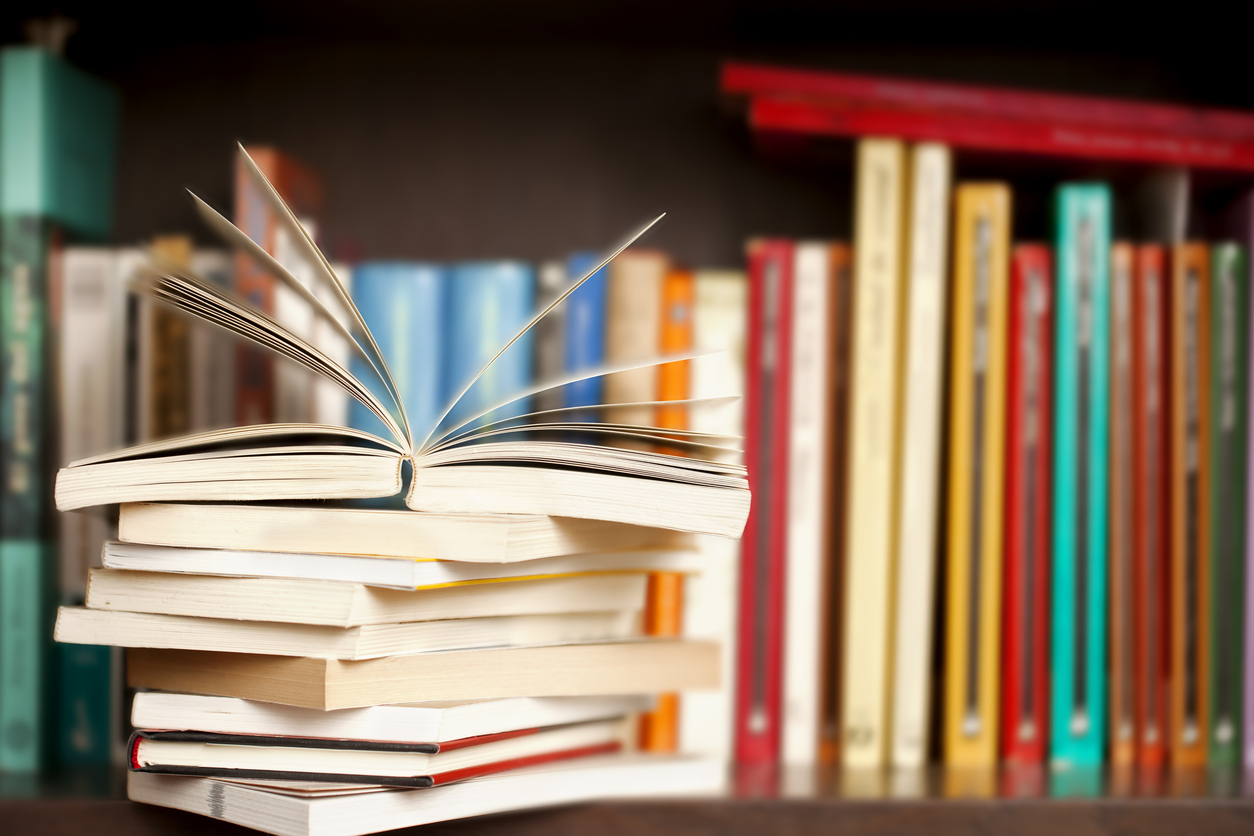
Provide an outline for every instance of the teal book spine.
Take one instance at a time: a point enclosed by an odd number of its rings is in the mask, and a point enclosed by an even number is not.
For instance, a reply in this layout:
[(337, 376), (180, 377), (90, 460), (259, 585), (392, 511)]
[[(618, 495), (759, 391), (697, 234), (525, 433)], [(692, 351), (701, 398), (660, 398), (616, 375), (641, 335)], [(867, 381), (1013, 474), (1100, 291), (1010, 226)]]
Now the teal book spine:
[(1242, 245), (1221, 242), (1212, 248), (1210, 310), (1210, 383), (1209, 436), (1210, 440), (1209, 491), (1210, 632), (1209, 735), (1208, 764), (1218, 767), (1235, 767), (1241, 760), (1244, 637), (1246, 464), (1247, 450), (1249, 302), (1247, 255)]
[(1086, 766), (1101, 764), (1106, 736), (1107, 495), (1109, 339), (1109, 265), (1111, 249), (1111, 194), (1106, 184), (1080, 183), (1060, 186), (1055, 195), (1057, 306), (1055, 350), (1055, 433), (1052, 522), (1053, 558), (1051, 680), (1051, 760), (1057, 765)]
[(102, 766), (121, 760), (120, 699), (122, 694), (120, 648), (90, 645), (61, 644), (56, 646), (57, 672), (60, 686), (57, 715), (54, 719), (57, 732), (56, 755), (59, 764), (69, 766)]
[(0, 217), (0, 335), (3, 341), (3, 382), (0, 388), (0, 658), (0, 770), (16, 773), (40, 769), (46, 745), (45, 712), (49, 693), (47, 659), (51, 642), (50, 593), (53, 588), (47, 569), (53, 559), (52, 531), (53, 416), (50, 408), (47, 270), (50, 239), (48, 223), (30, 215)]

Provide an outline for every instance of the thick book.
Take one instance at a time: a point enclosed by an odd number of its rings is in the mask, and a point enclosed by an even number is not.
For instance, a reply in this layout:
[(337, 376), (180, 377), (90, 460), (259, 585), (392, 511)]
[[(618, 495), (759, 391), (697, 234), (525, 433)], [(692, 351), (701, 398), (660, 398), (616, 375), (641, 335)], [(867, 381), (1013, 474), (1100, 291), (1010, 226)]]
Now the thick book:
[(891, 762), (896, 767), (919, 767), (926, 761), (930, 727), (934, 602), (936, 572), (942, 412), (944, 405), (944, 356), (946, 319), (948, 312), (948, 260), (952, 160), (947, 146), (924, 142), (910, 149), (910, 183), (903, 370), (900, 496), (897, 543), (896, 614), (893, 655), (893, 699), (891, 719)]
[[(444, 350), (446, 346), (444, 306), (450, 282), (445, 269), (437, 265), (401, 262), (369, 262), (355, 266), (353, 273), (352, 295), (384, 355), (390, 358), (395, 368), (399, 393), (412, 426), (424, 432), (434, 426), (446, 396), (441, 375)], [(349, 404), (349, 426), (376, 434), (387, 432), (382, 423), (358, 400)], [(349, 370), (363, 380), (371, 374), (365, 358), (354, 357)]]
[[(606, 335), (608, 310), (607, 297), (610, 268), (602, 266), (570, 296), (564, 306), (565, 331), (562, 344), (563, 369), (569, 373), (598, 367), (606, 361)], [(563, 401), (561, 405), (568, 408), (593, 406), (602, 402), (605, 382), (598, 377), (571, 382), (562, 392)], [(599, 255), (593, 252), (581, 252), (570, 255), (566, 262), (566, 274), (571, 277), (582, 276), (599, 262)], [(594, 413), (585, 413), (586, 421)]]
[(1170, 671), (1170, 602), (1168, 489), (1170, 482), (1169, 429), (1170, 386), (1169, 323), (1170, 276), (1166, 248), (1159, 244), (1143, 244), (1136, 248), (1131, 298), (1132, 334), (1132, 366), (1133, 520), (1132, 529), (1134, 593), (1133, 654), (1137, 766), (1147, 770), (1160, 769), (1166, 760)]
[(158, 546), (110, 541), (103, 548), (102, 562), (105, 568), (165, 574), (181, 573), (239, 579), (305, 580), (320, 583), (329, 581), (409, 590), (480, 584), (485, 581), (513, 581), (571, 575), (662, 571), (690, 573), (703, 569), (699, 552), (687, 548), (660, 550), (647, 548), (617, 552), (566, 555), (503, 563), (479, 563), (466, 561), (276, 552)]
[(639, 636), (639, 600), (630, 611), (558, 613), (472, 617), (346, 627), (146, 613), (67, 607), (59, 608), (53, 639), (61, 643), (248, 653), (277, 656), (306, 656), (324, 659), (365, 660), (408, 654), (433, 653), (499, 647), (535, 647), (626, 639)]
[(123, 503), (119, 516), (119, 536), (125, 542), (208, 549), (238, 549), (250, 551), (358, 555), (385, 558), (506, 563), (602, 551), (607, 542), (622, 550), (679, 550), (692, 548), (693, 537), (683, 533), (647, 527), (572, 518), (517, 514), (479, 515), (456, 514), (438, 515), (367, 509), (310, 506), (148, 503)]
[[(317, 298), (259, 245), (200, 200), (196, 205), (208, 224), (306, 300), (316, 313), (337, 326), (356, 353), (368, 360), (384, 395), (382, 399), (345, 367), (250, 304), (168, 265), (157, 265), (142, 278), (143, 288), (158, 298), (276, 352), (337, 383), (371, 410), (387, 429), (390, 438), (330, 425), (270, 424), (229, 429), (149, 444), (73, 463), (58, 474), (56, 496), (61, 511), (118, 502), (164, 500), (231, 501), (388, 497), (401, 491), (403, 464), (413, 465), (406, 502), (410, 509), (439, 513), (542, 513), (623, 522), (736, 537), (742, 530), (750, 499), (743, 466), (717, 458), (738, 451), (725, 439), (690, 431), (666, 431), (668, 446), (688, 452), (687, 456), (570, 441), (572, 430), (605, 441), (650, 445), (662, 440), (661, 429), (646, 425), (593, 424), (547, 419), (523, 425), (512, 420), (527, 398), (546, 386), (515, 389), (493, 404), (481, 401), (484, 391), (501, 392), (497, 385), (522, 380), (514, 366), (530, 364), (529, 329), (547, 312), (542, 310), (507, 338), (472, 377), (461, 383), (429, 432), (410, 427), (398, 388), (382, 352), (343, 285), (286, 204), (246, 153), (241, 150), (243, 165), (293, 239), (339, 295), (349, 313), (348, 324), (340, 323)], [(465, 269), (456, 274), (449, 320), (456, 333), (475, 325), (459, 305), (466, 293), (482, 299), (477, 286), (505, 272), (499, 304), (531, 295), (530, 273), (503, 267)], [(564, 381), (647, 368), (688, 356), (633, 361), (580, 373)], [(626, 243), (596, 266), (608, 264)], [(652, 391), (636, 402), (653, 403)]]
[(1111, 193), (1104, 183), (1077, 183), (1060, 185), (1054, 197), (1056, 261), (1055, 375), (1053, 469), (1050, 754), (1054, 764), (1100, 765), (1106, 740), (1107, 509), (1108, 433), (1109, 260), (1111, 240)]
[(1038, 770), (1047, 755), (1049, 696), (1048, 688), (1049, 632), (1050, 465), (1052, 434), (1052, 358), (1054, 295), (1052, 257), (1047, 245), (1022, 243), (1014, 248), (1011, 256), (1007, 332), (1005, 493), (1000, 756), (1006, 762)]
[(343, 789), (326, 794), (296, 792), (221, 780), (131, 772), (128, 776), (128, 798), (138, 802), (188, 811), (281, 836), (360, 836), (381, 831), (502, 812), (605, 799), (678, 797), (712, 794), (722, 789), (726, 780), (725, 764), (714, 758), (618, 755), (559, 762), (426, 789), (353, 792)]
[(1008, 302), (1011, 222), (1011, 193), (1004, 183), (960, 183), (955, 190), (953, 285), (950, 351), (950, 371), (946, 617), (943, 736), (945, 763), (953, 767), (992, 767), (998, 758), (1000, 662), (1006, 355), (1006, 326)]
[(441, 743), (536, 728), (611, 719), (649, 708), (650, 697), (634, 695), (563, 697), (524, 697), (498, 700), (371, 706), (330, 712), (234, 698), (146, 691), (135, 694), (129, 721), (137, 728), (163, 730), (189, 730), (234, 735), (261, 735), (402, 743)]
[(889, 750), (887, 713), (891, 700), (892, 645), (889, 639), (894, 618), (893, 603), (898, 467), (898, 429), (900, 421), (900, 313), (903, 308), (904, 230), (906, 191), (906, 148), (899, 140), (867, 138), (858, 142), (855, 181), (853, 268), (854, 297), (852, 319), (845, 530), (845, 575), (841, 694), (843, 719), (842, 756), (845, 765), (861, 767), (882, 766)]
[(622, 747), (622, 723), (611, 720), (502, 733), (442, 743), (404, 743), (358, 740), (330, 740), (303, 736), (243, 735), (188, 731), (137, 730), (128, 744), (128, 766), (131, 771), (255, 781), (312, 781), (399, 787), (428, 788), (490, 774), (557, 761), (616, 752)]
[(781, 762), (802, 766), (818, 764), (824, 724), (824, 683), (831, 663), (829, 640), (829, 573), (834, 570), (832, 483), (840, 476), (832, 470), (833, 392), (836, 341), (839, 320), (837, 283), (846, 280), (843, 246), (826, 242), (798, 242), (794, 248), (789, 386), (789, 420), (786, 430), (789, 457), (786, 518), (781, 735)]
[(1134, 519), (1132, 493), (1134, 482), (1134, 452), (1132, 444), (1132, 289), (1135, 255), (1134, 246), (1125, 240), (1112, 244), (1110, 259), (1110, 357), (1109, 556), (1109, 739), (1111, 765), (1124, 771), (1135, 762), (1135, 697), (1133, 656), (1135, 609), (1133, 538)]
[(1209, 505), (1207, 517), (1210, 579), (1209, 616), (1209, 766), (1233, 768), (1241, 763), (1242, 698), (1244, 653), (1245, 521), (1245, 477), (1248, 410), (1249, 277), (1245, 247), (1229, 242), (1212, 245), (1209, 329)]
[(1205, 243), (1187, 242), (1176, 245), (1172, 251), (1171, 309), (1171, 473), (1170, 484), (1171, 554), (1170, 563), (1171, 625), (1170, 760), (1177, 766), (1203, 766), (1207, 762), (1209, 698), (1208, 532), (1206, 523), (1208, 511), (1209, 419), (1209, 337), (1210, 289), (1209, 249)]
[(648, 639), (613, 643), (468, 650), (352, 661), (189, 650), (137, 648), (127, 652), (128, 683), (132, 687), (236, 697), (326, 710), (386, 704), (451, 700), (480, 700), (522, 696), (601, 695), (709, 688), (719, 686), (718, 649), (715, 643), (664, 639)]
[(783, 649), (783, 622), (788, 474), (789, 379), (791, 364), (791, 339), (794, 244), (787, 239), (752, 240), (748, 246), (748, 287), (745, 359), (746, 403), (745, 426), (748, 473), (755, 498), (741, 542), (734, 726), (734, 756), (738, 762), (761, 765), (779, 762)]

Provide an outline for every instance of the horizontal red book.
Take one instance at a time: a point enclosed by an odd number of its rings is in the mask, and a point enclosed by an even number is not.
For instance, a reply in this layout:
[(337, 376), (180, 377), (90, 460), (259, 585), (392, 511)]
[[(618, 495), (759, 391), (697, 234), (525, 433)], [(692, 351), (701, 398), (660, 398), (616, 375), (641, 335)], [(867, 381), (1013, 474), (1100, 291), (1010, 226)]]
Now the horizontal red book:
[(1049, 594), (1051, 417), (1053, 303), (1051, 251), (1044, 245), (1027, 244), (1016, 246), (1012, 254), (1008, 342), (1004, 568), (1003, 579), (1002, 705), (1001, 756), (1009, 764), (1042, 764), (1047, 748), (1049, 635), (1048, 630)]

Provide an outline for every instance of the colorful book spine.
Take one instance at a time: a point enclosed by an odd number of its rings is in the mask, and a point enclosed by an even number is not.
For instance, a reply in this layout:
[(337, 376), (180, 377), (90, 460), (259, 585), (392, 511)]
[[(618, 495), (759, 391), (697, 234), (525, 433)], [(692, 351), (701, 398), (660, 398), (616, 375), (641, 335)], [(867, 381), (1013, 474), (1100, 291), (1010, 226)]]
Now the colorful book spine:
[(1205, 766), (1208, 744), (1208, 633), (1207, 600), (1209, 596), (1207, 529), (1208, 500), (1209, 324), (1209, 250), (1204, 243), (1184, 243), (1174, 247), (1172, 271), (1171, 321), (1172, 407), (1171, 432), (1172, 475), (1171, 480), (1171, 661), (1170, 758), (1174, 766)]
[(1165, 247), (1149, 243), (1136, 248), (1132, 294), (1132, 348), (1133, 522), (1132, 528), (1135, 594), (1134, 627), (1134, 686), (1136, 710), (1136, 764), (1147, 770), (1159, 769), (1166, 761), (1170, 670), (1169, 622), (1170, 546), (1169, 504), (1170, 464), (1169, 445), (1170, 402), (1169, 315), (1170, 281)]
[(906, 191), (906, 148), (899, 140), (865, 139), (858, 141), (855, 180), (854, 296), (845, 545), (847, 558), (844, 603), (842, 699), (843, 724), (842, 759), (850, 767), (881, 766), (887, 758), (893, 611), (899, 409), (900, 312), (902, 308), (903, 240)]
[(812, 765), (818, 762), (823, 720), (823, 681), (827, 666), (826, 635), (828, 575), (832, 568), (831, 484), (836, 477), (831, 467), (832, 384), (837, 316), (835, 282), (837, 278), (832, 269), (833, 246), (825, 242), (799, 242), (794, 250), (792, 332), (790, 367), (788, 445), (788, 498), (786, 527), (783, 686), (781, 760), (788, 765)]
[[(565, 309), (564, 367), (568, 372), (597, 367), (605, 362), (606, 350), (607, 285), (610, 269), (607, 265), (599, 270), (570, 295), (564, 303)], [(597, 377), (572, 383), (564, 387), (564, 407), (588, 406), (601, 403), (604, 387), (604, 378)], [(600, 254), (592, 252), (579, 252), (567, 259), (566, 271), (571, 280), (577, 280), (600, 261)], [(594, 412), (574, 415), (575, 420), (596, 420)]]
[(944, 753), (947, 766), (990, 767), (997, 762), (998, 702), (1000, 647), (1005, 407), (1005, 353), (1011, 213), (1010, 188), (1000, 183), (968, 183), (957, 186), (955, 193), (950, 405), (946, 617), (946, 655), (944, 685)]
[[(694, 276), (690, 270), (671, 270), (662, 283), (661, 318), (659, 330), (659, 352), (664, 355), (691, 350), (693, 343)], [(644, 630), (647, 635), (663, 637), (682, 636), (684, 603), (684, 577), (682, 573), (656, 572), (649, 575), (644, 614)], [(652, 752), (675, 752), (679, 745), (680, 705), (678, 693), (659, 694), (655, 709), (640, 717), (640, 749)], [(657, 401), (686, 400), (691, 392), (690, 361), (681, 361), (663, 365), (657, 369)], [(685, 430), (689, 427), (687, 408), (659, 406), (656, 411), (655, 423), (658, 427)], [(595, 260), (584, 269), (595, 265)]]
[(1053, 486), (1051, 760), (1060, 765), (1100, 765), (1106, 738), (1106, 628), (1109, 261), (1112, 195), (1105, 184), (1065, 184), (1055, 193), (1056, 247), (1055, 432)]
[[(397, 262), (370, 262), (359, 265), (354, 271), (354, 298), (365, 322), (373, 334), (396, 382), (410, 426), (416, 437), (425, 437), (445, 405), (445, 389), (441, 381), (444, 340), (443, 312), (448, 281), (444, 268), (432, 264)], [(350, 427), (386, 436), (383, 423), (355, 398), (349, 406)], [(377, 375), (362, 357), (355, 356), (349, 369), (359, 380), (372, 382), (381, 398), (385, 395)]]
[(746, 389), (745, 446), (749, 485), (755, 496), (741, 541), (734, 737), (734, 760), (747, 765), (771, 765), (779, 762), (784, 591), (788, 465), (789, 386), (792, 304), (793, 243), (785, 240), (757, 240), (748, 245), (748, 314), (746, 334)]
[(1208, 765), (1232, 769), (1240, 763), (1241, 754), (1243, 646), (1245, 567), (1245, 471), (1248, 404), (1246, 387), (1249, 334), (1249, 291), (1245, 248), (1235, 243), (1219, 243), (1211, 249), (1211, 266), (1209, 378), (1210, 386), (1209, 434), (1209, 511), (1210, 623), (1209, 744)]
[(898, 767), (917, 767), (925, 763), (929, 739), (934, 596), (937, 550), (937, 528), (944, 369), (944, 343), (948, 290), (947, 271), (952, 158), (946, 146), (923, 142), (910, 150), (910, 192), (908, 224), (907, 299), (902, 404), (903, 413), (900, 471), (900, 509), (898, 528), (893, 680), (894, 684), (891, 720), (891, 763)]
[[(443, 368), (443, 386), (445, 393), (440, 409), (469, 383), (478, 371), (501, 350), (534, 313), (535, 278), (533, 269), (527, 264), (512, 261), (462, 262), (451, 269), (445, 304)], [(509, 399), (526, 388), (532, 379), (533, 337), (527, 333), (480, 377), (450, 417), (457, 424)], [(528, 399), (512, 401), (482, 420), (496, 421), (528, 412)]]
[(1038, 765), (1045, 761), (1048, 736), (1050, 469), (1052, 434), (1052, 349), (1054, 296), (1051, 252), (1045, 245), (1025, 244), (1014, 247), (1011, 260), (1007, 346), (1007, 404), (1002, 649), (1001, 758), (1011, 764)]
[(1110, 527), (1109, 580), (1109, 679), (1110, 757), (1112, 765), (1122, 770), (1135, 762), (1135, 706), (1133, 669), (1134, 643), (1133, 513), (1132, 378), (1132, 311), (1131, 290), (1135, 257), (1133, 244), (1116, 241), (1110, 252), (1110, 396), (1109, 523)]

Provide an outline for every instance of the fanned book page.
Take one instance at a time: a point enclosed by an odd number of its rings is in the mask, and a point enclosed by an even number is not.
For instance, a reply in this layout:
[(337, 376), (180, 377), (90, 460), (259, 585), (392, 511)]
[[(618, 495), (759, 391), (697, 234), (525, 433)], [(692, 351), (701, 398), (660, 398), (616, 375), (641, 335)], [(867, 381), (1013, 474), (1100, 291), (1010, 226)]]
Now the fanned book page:
[[(139, 291), (285, 357), (345, 390), (381, 421), (387, 437), (337, 426), (310, 424), (272, 424), (225, 429), (156, 442), (72, 463), (58, 474), (55, 500), (60, 511), (124, 502), (325, 500), (388, 497), (403, 491), (403, 462), (413, 463), (406, 504), (415, 511), (482, 514), (521, 513), (593, 519), (738, 537), (747, 518), (750, 496), (737, 438), (633, 424), (589, 422), (589, 415), (609, 408), (657, 406), (656, 402), (606, 404), (513, 415), (529, 397), (589, 379), (696, 358), (689, 352), (591, 368), (531, 385), (481, 409), (468, 395), (501, 357), (579, 286), (648, 231), (660, 218), (646, 225), (570, 285), (521, 328), (446, 406), (433, 426), (412, 427), (385, 358), (345, 286), (283, 200), (241, 146), (246, 171), (302, 255), (339, 298), (344, 314), (337, 316), (261, 246), (193, 194), (197, 209), (209, 227), (296, 293), (349, 344), (350, 351), (378, 380), (362, 380), (338, 361), (257, 308), (183, 269), (158, 260), (136, 283)], [(666, 402), (681, 409), (715, 404), (725, 398)]]

